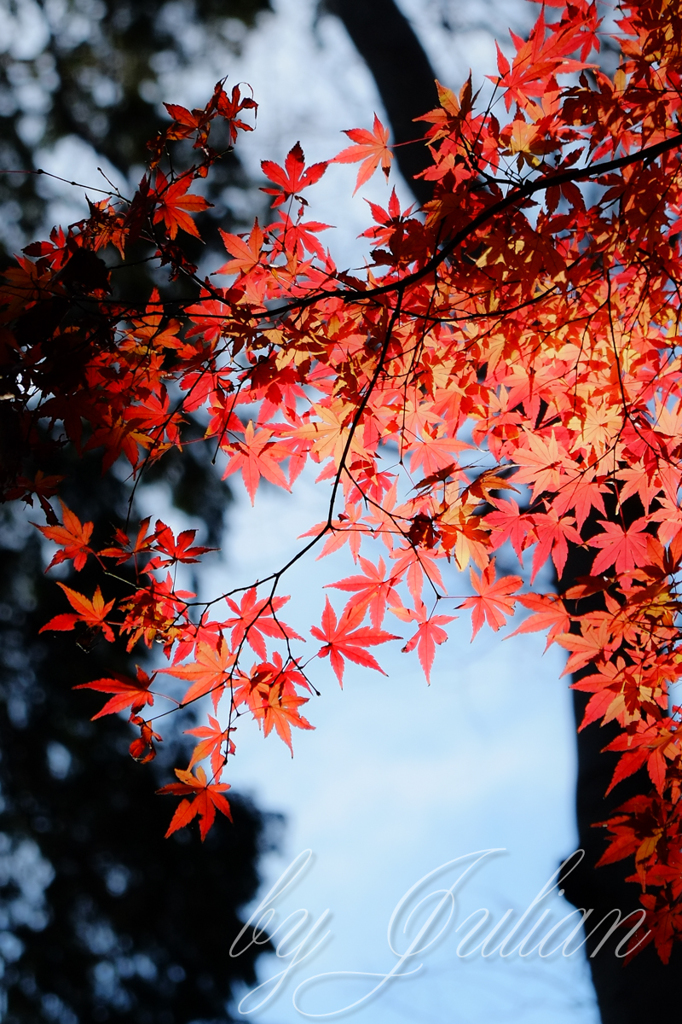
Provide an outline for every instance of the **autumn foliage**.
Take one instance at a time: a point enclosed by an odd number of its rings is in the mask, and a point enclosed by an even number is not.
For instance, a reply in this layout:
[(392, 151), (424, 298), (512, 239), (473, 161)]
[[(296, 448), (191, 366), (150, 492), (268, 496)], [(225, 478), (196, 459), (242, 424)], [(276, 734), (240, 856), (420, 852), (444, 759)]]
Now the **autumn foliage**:
[[(455, 609), (471, 611), (474, 636), (485, 624), (499, 631), (519, 606), (531, 612), (516, 632), (543, 631), (568, 653), (567, 673), (590, 667), (575, 685), (591, 694), (583, 725), (616, 720), (623, 731), (608, 748), (618, 754), (612, 785), (642, 769), (650, 781), (606, 823), (609, 841), (601, 863), (632, 857), (650, 934), (664, 960), (682, 931), (682, 752), (679, 708), (670, 704), (670, 687), (682, 674), (678, 581), (682, 559), (682, 371), (679, 347), (682, 263), (682, 16), (672, 0), (629, 0), (616, 23), (621, 62), (612, 77), (599, 69), (600, 25), (596, 3), (553, 1), (509, 59), (501, 52), (483, 104), (469, 79), (458, 95), (439, 85), (440, 107), (424, 114), (433, 197), (423, 210), (401, 209), (393, 191), (384, 208), (372, 203), (367, 268), (353, 274), (338, 269), (319, 236), (328, 226), (307, 218), (315, 183), (338, 162), (359, 162), (358, 189), (380, 165), (388, 176), (392, 155), (383, 124), (347, 132), (351, 144), (333, 159), (308, 166), (297, 142), (280, 165), (263, 161), (273, 220), (242, 235), (222, 233), (228, 260), (207, 277), (199, 276), (183, 245), (205, 205), (200, 185), (220, 155), (210, 144), (215, 123), (226, 123), (230, 144), (251, 127), (255, 101), (220, 83), (203, 111), (168, 105), (170, 125), (151, 145), (150, 166), (131, 200), (117, 194), (92, 205), (89, 218), (28, 247), (6, 274), (1, 294), (3, 414), (16, 443), (4, 469), (4, 497), (38, 503), (47, 518), (41, 530), (79, 570), (90, 557), (101, 565), (102, 580), (92, 596), (62, 586), (69, 609), (44, 626), (110, 642), (158, 644), (154, 671), (87, 684), (108, 698), (99, 715), (128, 709), (141, 734), (130, 751), (143, 762), (153, 756), (165, 713), (210, 696), (214, 713), (193, 733), (198, 741), (190, 764), (162, 792), (182, 797), (168, 833), (198, 817), (203, 836), (218, 812), (229, 814), (224, 777), (234, 750), (234, 723), (245, 716), (292, 746), (292, 728), (312, 728), (301, 712), (314, 684), (315, 659), (328, 657), (340, 684), (349, 663), (380, 670), (380, 645), (396, 640), (417, 655), (427, 679)], [(205, 423), (205, 441), (255, 503), (261, 479), (289, 491), (309, 461), (329, 491), (328, 517), (308, 532), (297, 556), (328, 555), (348, 543), (358, 573), (330, 583), (320, 620), (305, 641), (283, 620), (285, 570), (205, 604), (176, 586), (176, 567), (204, 556), (192, 533), (147, 520), (95, 548), (92, 525), (62, 505), (60, 522), (51, 503), (61, 483), (46, 470), (54, 446), (101, 450), (104, 468), (126, 459), (134, 480), (171, 448), (182, 448), (189, 414)], [(117, 285), (116, 267), (140, 244), (170, 275), (196, 286), (191, 302), (151, 295), (145, 305), (132, 304)], [(590, 573), (559, 595), (537, 589), (538, 573), (551, 559), (560, 581), (571, 546), (589, 553)], [(496, 568), (496, 554), (507, 544), (530, 571), (530, 582)], [(471, 589), (448, 594), (439, 568), (447, 560), (469, 574)], [(107, 597), (108, 577), (126, 564), (136, 581), (124, 599)], [(186, 682), (180, 701), (161, 694), (164, 675)]]

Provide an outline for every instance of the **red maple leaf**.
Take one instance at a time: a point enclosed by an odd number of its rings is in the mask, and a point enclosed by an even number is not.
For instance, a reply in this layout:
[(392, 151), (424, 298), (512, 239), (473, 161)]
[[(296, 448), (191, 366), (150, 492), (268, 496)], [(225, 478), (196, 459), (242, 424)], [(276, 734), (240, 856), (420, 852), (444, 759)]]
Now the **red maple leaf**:
[(264, 660), (267, 656), (266, 644), (263, 635), (283, 639), (295, 639), (300, 640), (304, 639), (285, 623), (275, 618), (276, 613), (290, 600), (288, 596), (258, 599), (256, 588), (252, 587), (244, 593), (239, 606), (231, 598), (226, 598), (227, 606), (236, 614), (223, 623), (224, 628), (232, 628), (231, 641), (233, 650), (237, 651), (245, 636), (249, 646)]
[(229, 804), (222, 794), (231, 787), (225, 783), (208, 784), (205, 772), (202, 767), (197, 767), (195, 777), (189, 770), (175, 769), (175, 773), (181, 781), (177, 783), (171, 783), (158, 790), (158, 794), (169, 794), (181, 796), (190, 795), (192, 800), (183, 799), (177, 808), (166, 833), (166, 839), (177, 830), (186, 826), (199, 814), (200, 820), (200, 834), (203, 842), (215, 819), (216, 809), (233, 821)]
[(363, 161), (359, 169), (354, 193), (370, 178), (380, 163), (384, 174), (388, 178), (393, 155), (388, 146), (389, 130), (385, 129), (375, 113), (372, 133), (366, 129), (358, 129), (346, 130), (345, 134), (351, 139), (354, 144), (346, 148), (334, 158), (332, 162), (348, 163), (352, 162)]
[(519, 576), (507, 576), (495, 583), (495, 565), (492, 561), (483, 571), (480, 578), (474, 570), (470, 571), (472, 585), (479, 596), (468, 598), (456, 607), (461, 608), (473, 608), (472, 617), (472, 640), (486, 621), (496, 631), (505, 624), (507, 615), (513, 614), (515, 599), (511, 595), (523, 585)]
[(680, 753), (680, 740), (677, 734), (677, 723), (672, 718), (654, 725), (648, 725), (641, 719), (637, 724), (638, 732), (619, 735), (603, 749), (623, 752), (616, 767), (606, 795), (608, 795), (618, 782), (632, 774), (646, 763), (650, 777), (660, 795), (663, 795), (667, 772), (665, 757), (666, 755), (672, 760)]
[(116, 544), (98, 551), (101, 557), (117, 559), (117, 564), (122, 564), (130, 558), (150, 551), (155, 538), (155, 533), (147, 533), (151, 517), (145, 517), (141, 522), (135, 541), (131, 543), (126, 533), (120, 529), (116, 529), (114, 536)]
[(328, 163), (324, 162), (315, 163), (306, 170), (304, 153), (298, 141), (289, 152), (285, 160), (285, 168), (269, 160), (262, 160), (261, 165), (264, 175), (277, 186), (276, 188), (266, 187), (260, 188), (263, 192), (275, 196), (271, 206), (276, 207), (280, 205), (290, 196), (298, 194), (301, 190), (318, 181), (327, 169)]
[(646, 562), (647, 540), (646, 530), (648, 523), (647, 516), (638, 519), (625, 530), (619, 523), (599, 520), (605, 531), (588, 540), (589, 546), (602, 548), (601, 553), (597, 555), (592, 566), (591, 575), (598, 576), (615, 563), (616, 573), (626, 573), (636, 568), (638, 564)]
[(345, 608), (337, 624), (336, 615), (327, 597), (321, 621), (322, 629), (315, 626), (311, 627), (312, 636), (326, 643), (318, 653), (318, 657), (330, 657), (331, 664), (341, 686), (343, 682), (344, 666), (344, 658), (363, 666), (372, 668), (386, 675), (373, 656), (367, 652), (364, 648), (400, 638), (383, 630), (367, 627), (359, 628), (365, 614), (365, 607)]
[(229, 131), (231, 146), (236, 142), (239, 128), (243, 131), (254, 131), (252, 127), (236, 116), (244, 110), (250, 109), (257, 110), (258, 106), (257, 102), (250, 97), (242, 98), (239, 86), (235, 85), (232, 90), (229, 99), (220, 81), (216, 86), (214, 95), (218, 111), (227, 122)]
[(403, 653), (408, 653), (417, 647), (418, 651), (418, 656), (428, 682), (430, 683), (430, 673), (435, 656), (436, 645), (444, 643), (447, 639), (447, 632), (441, 627), (457, 618), (455, 616), (437, 615), (429, 614), (425, 605), (421, 600), (417, 600), (415, 610), (408, 609), (402, 606), (391, 606), (391, 611), (399, 618), (407, 622), (413, 621), (419, 624), (416, 632), (402, 649)]
[(559, 578), (561, 577), (568, 555), (568, 540), (579, 545), (582, 539), (574, 524), (576, 520), (571, 516), (558, 517), (553, 508), (550, 513), (537, 513), (530, 517), (533, 523), (538, 540), (534, 551), (531, 578), (532, 584), (538, 572), (545, 563), (550, 552)]
[(521, 512), (517, 502), (513, 499), (507, 500), (499, 498), (492, 498), (490, 503), (495, 506), (495, 510), (485, 516), (485, 523), (493, 528), (491, 539), (491, 545), (495, 550), (508, 540), (511, 541), (514, 551), (521, 562), (523, 550), (529, 542), (528, 535), (531, 525), (530, 519)]
[(108, 714), (113, 714), (130, 707), (132, 714), (136, 714), (146, 705), (154, 705), (154, 694), (148, 689), (154, 679), (138, 667), (137, 672), (137, 683), (124, 676), (117, 674), (112, 677), (105, 677), (88, 683), (76, 685), (74, 689), (88, 688), (96, 691), (115, 694), (91, 720), (94, 720)]
[(359, 561), (364, 574), (351, 576), (326, 586), (347, 591), (357, 591), (356, 595), (347, 604), (347, 609), (358, 608), (364, 610), (369, 607), (372, 624), (378, 629), (384, 618), (387, 602), (400, 603), (400, 598), (394, 587), (395, 575), (385, 579), (386, 568), (383, 558), (379, 559), (378, 567), (368, 560), (360, 556)]
[[(587, 66), (584, 62), (584, 57), (593, 45), (593, 27), (591, 35), (581, 18), (564, 21), (545, 40), (544, 8), (526, 41), (509, 31), (517, 50), (511, 69), (497, 44), (498, 65), (500, 77), (487, 76), (505, 91), (505, 107), (509, 109), (513, 100), (525, 106), (528, 96), (541, 95), (556, 74), (576, 71)], [(583, 61), (578, 61), (570, 56), (580, 46), (582, 50)]]
[(530, 593), (517, 596), (517, 600), (525, 607), (534, 611), (528, 618), (505, 639), (509, 638), (518, 634), (544, 630), (548, 630), (547, 647), (556, 636), (569, 632), (571, 619), (563, 601), (559, 596), (552, 594), (538, 594)]
[(320, 259), (324, 259), (324, 248), (317, 237), (317, 233), (330, 227), (328, 224), (315, 221), (293, 221), (284, 211), (280, 211), (281, 222), (275, 223), (267, 227), (270, 232), (279, 236), (278, 243), (286, 253), (294, 253), (298, 259), (304, 259), (304, 250), (317, 255)]
[(200, 546), (192, 546), (192, 542), (196, 536), (197, 530), (184, 530), (179, 533), (176, 540), (171, 529), (162, 522), (158, 521), (154, 537), (154, 548), (164, 553), (168, 558), (154, 558), (150, 564), (155, 568), (171, 565), (176, 562), (189, 563), (195, 563), (199, 561), (199, 557), (209, 551), (217, 549)]
[(279, 463), (291, 454), (289, 449), (281, 443), (271, 441), (272, 431), (268, 429), (254, 431), (253, 424), (250, 420), (245, 430), (244, 441), (231, 443), (224, 446), (230, 457), (224, 478), (241, 469), (243, 480), (253, 506), (255, 500), (255, 496), (261, 477), (289, 491), (290, 487)]
[(254, 666), (250, 675), (242, 675), (239, 684), (235, 689), (234, 698), (234, 704), (246, 703), (253, 709), (252, 697), (256, 689), (264, 690), (276, 686), (281, 686), (284, 694), (297, 695), (297, 686), (310, 690), (310, 684), (295, 662), (290, 659), (285, 665), (279, 652), (273, 652), (272, 662), (263, 662)]
[(162, 737), (152, 729), (150, 723), (139, 716), (133, 714), (130, 718), (130, 724), (140, 728), (140, 736), (131, 742), (129, 749), (130, 756), (135, 760), (142, 764), (147, 763), (155, 758), (156, 752), (154, 745), (154, 741), (162, 741)]
[(212, 205), (204, 197), (194, 194), (187, 194), (193, 180), (192, 176), (187, 174), (170, 184), (161, 170), (157, 169), (156, 191), (158, 198), (157, 207), (153, 219), (154, 223), (163, 222), (167, 229), (170, 239), (176, 239), (178, 228), (200, 239), (200, 234), (194, 222), (189, 214), (204, 211)]

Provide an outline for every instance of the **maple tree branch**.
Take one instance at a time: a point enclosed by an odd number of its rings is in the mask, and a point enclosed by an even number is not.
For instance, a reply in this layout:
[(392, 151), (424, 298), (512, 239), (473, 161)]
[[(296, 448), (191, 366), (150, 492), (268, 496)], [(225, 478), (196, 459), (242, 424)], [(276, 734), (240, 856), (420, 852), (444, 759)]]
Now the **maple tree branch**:
[[(618, 720), (622, 755), (610, 786), (643, 765), (624, 744), (639, 745), (655, 789), (640, 798), (654, 826), (629, 813), (608, 820), (610, 859), (622, 856), (621, 823), (629, 822), (644, 902), (655, 900), (656, 945), (664, 959), (675, 924), (666, 872), (678, 871), (670, 854), (682, 835), (682, 751), (671, 740), (665, 705), (668, 683), (679, 675), (676, 580), (682, 560), (679, 443), (682, 409), (674, 325), (679, 322), (679, 158), (655, 161), (680, 147), (682, 135), (576, 169), (580, 134), (592, 137), (589, 153), (622, 152), (676, 119), (677, 93), (642, 89), (630, 50), (612, 85), (554, 88), (555, 80), (596, 45), (596, 7), (576, 0), (550, 28), (541, 15), (528, 42), (517, 40), (513, 67), (500, 53), (498, 86), (514, 119), (501, 127), (491, 110), (474, 114), (468, 82), (459, 97), (443, 91), (443, 108), (427, 116), (435, 193), (426, 223), (402, 210), (394, 194), (365, 234), (384, 248), (364, 281), (336, 268), (330, 255), (300, 243), (299, 222), (223, 237), (236, 277), (226, 290), (199, 280), (184, 235), (200, 233), (187, 212), (206, 208), (186, 187), (216, 161), (205, 140), (219, 104), (233, 131), (240, 89), (230, 99), (220, 83), (205, 110), (168, 109), (174, 121), (155, 143), (153, 163), (127, 212), (117, 203), (25, 253), (5, 302), (10, 366), (42, 412), (23, 406), (22, 415), (39, 436), (40, 416), (62, 426), (67, 442), (105, 445), (106, 465), (123, 454), (139, 475), (160, 449), (183, 443), (177, 413), (202, 407), (210, 419), (205, 439), (227, 452), (227, 473), (239, 472), (252, 504), (262, 479), (289, 490), (306, 461), (321, 463), (332, 486), (325, 519), (276, 573), (221, 595), (235, 617), (211, 620), (208, 603), (177, 591), (180, 561), (192, 562), (205, 551), (164, 525), (149, 539), (145, 520), (134, 543), (120, 532), (101, 556), (134, 561), (139, 586), (132, 598), (106, 601), (98, 586), (92, 599), (64, 587), (73, 612), (53, 618), (45, 629), (84, 629), (108, 639), (163, 643), (169, 674), (192, 681), (181, 708), (210, 693), (230, 698), (227, 738), (216, 732), (218, 762), (230, 756), (229, 731), (244, 702), (266, 734), (274, 727), (290, 746), (290, 725), (309, 726), (294, 710), (302, 680), (282, 677), (327, 655), (340, 682), (346, 660), (383, 671), (364, 648), (396, 638), (380, 629), (388, 598), (395, 616), (418, 625), (405, 649), (417, 648), (427, 679), (448, 618), (430, 613), (423, 600), (425, 573), (438, 601), (439, 557), (472, 566), (472, 625), (500, 629), (520, 602), (535, 612), (517, 632), (549, 629), (548, 641), (570, 650), (567, 672), (589, 666), (585, 690), (592, 693), (583, 722)], [(332, 585), (353, 592), (338, 619), (330, 601), (311, 634), (324, 645), (306, 662), (294, 657), (293, 634), (277, 613), (286, 598), (275, 596), (283, 574), (326, 536), (323, 555), (347, 542), (364, 572)], [(140, 317), (101, 292), (95, 253), (112, 241), (121, 252), (141, 238), (156, 245), (159, 263), (200, 288), (199, 299), (152, 303)], [(38, 491), (50, 525), (42, 529), (78, 571), (93, 552), (88, 544), (92, 528), (64, 506), (62, 527), (47, 500), (58, 489), (35, 478), (6, 491), (30, 501)], [(561, 598), (522, 587), (497, 553), (508, 538), (519, 560), (532, 549), (531, 589), (542, 565), (554, 563), (558, 574), (583, 559), (586, 577)], [(308, 167), (298, 144), (281, 166), (266, 162), (280, 204), (320, 178), (327, 163)], [(682, 51), (667, 22), (651, 33), (648, 0), (633, 0), (645, 70), (662, 50), (677, 62)], [(362, 148), (339, 156), (363, 161), (359, 182), (388, 158), (385, 127), (377, 122), (373, 133), (354, 128), (348, 135)], [(200, 168), (165, 175), (158, 168), (169, 142), (190, 138), (206, 157)], [(60, 397), (60, 376), (49, 377), (54, 351), (81, 359), (83, 377)], [(109, 332), (101, 343), (87, 324), (49, 316), (53, 302), (72, 302), (72, 317), (99, 311)], [(363, 538), (379, 534), (398, 563), (389, 572), (360, 555)], [(515, 153), (531, 167), (527, 181), (508, 172), (484, 182), (479, 171)], [(531, 493), (527, 508), (501, 498), (512, 476)], [(586, 179), (611, 190), (588, 209), (577, 183)], [(571, 152), (557, 169), (535, 158), (558, 147)], [(246, 427), (236, 411), (239, 401), (258, 403), (259, 413)], [(201, 769), (175, 793), (207, 790)], [(90, 249), (88, 274), (69, 261), (78, 248)], [(383, 444), (395, 444), (399, 458), (381, 473)], [(23, 317), (21, 291), (35, 321), (46, 314), (42, 333)], [(551, 189), (536, 221), (532, 195)], [(143, 722), (138, 747), (157, 738)], [(172, 307), (183, 315), (171, 328), (165, 316)], [(246, 671), (247, 646), (261, 661)], [(205, 758), (205, 745), (196, 745), (192, 763)], [(461, 448), (478, 449), (478, 458), (456, 455)], [(152, 543), (158, 556), (141, 566)], [(173, 563), (162, 581), (153, 574)]]
[(650, 161), (667, 152), (682, 147), (682, 132), (671, 138), (619, 158), (572, 170), (560, 171), (517, 187), (473, 218), (466, 227), (457, 232), (422, 268), (406, 275), (400, 281), (377, 286), (361, 291), (349, 289), (341, 289), (319, 292), (270, 311), (272, 317), (306, 307), (325, 298), (339, 298), (345, 301), (362, 301), (395, 291), (399, 286), (405, 289), (417, 283), (443, 263), (461, 243), (469, 238), (483, 225), (517, 203), (551, 187), (597, 177), (636, 163)]

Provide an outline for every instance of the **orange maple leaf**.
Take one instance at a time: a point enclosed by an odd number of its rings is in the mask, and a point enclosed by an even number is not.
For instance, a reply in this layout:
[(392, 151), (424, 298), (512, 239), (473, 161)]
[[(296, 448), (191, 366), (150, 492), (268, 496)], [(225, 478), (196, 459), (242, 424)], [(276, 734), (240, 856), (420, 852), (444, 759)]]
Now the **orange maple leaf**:
[(268, 736), (273, 727), (282, 740), (287, 744), (293, 757), (293, 751), (291, 735), (291, 726), (309, 730), (315, 729), (307, 720), (299, 714), (298, 709), (301, 705), (307, 702), (308, 698), (285, 692), (281, 685), (270, 686), (266, 695), (262, 696), (258, 703), (251, 702), (251, 708), (255, 718), (263, 723), (264, 736)]
[(224, 690), (227, 673), (234, 663), (234, 657), (223, 637), (219, 636), (214, 644), (203, 640), (196, 647), (196, 660), (190, 664), (161, 669), (158, 671), (181, 679), (190, 680), (192, 684), (185, 694), (182, 701), (183, 705), (196, 700), (210, 692), (216, 707)]
[(233, 753), (235, 749), (234, 744), (229, 738), (230, 728), (223, 729), (217, 719), (209, 715), (208, 717), (209, 725), (186, 730), (185, 733), (200, 738), (200, 742), (195, 747), (188, 767), (190, 771), (197, 762), (209, 757), (214, 777), (219, 776), (221, 769), (225, 762), (225, 755), (223, 751), (223, 744), (228, 741), (228, 753)]
[(247, 274), (257, 266), (259, 262), (265, 236), (256, 218), (251, 232), (247, 241), (238, 235), (219, 230), (227, 252), (235, 257), (216, 270), (215, 274), (236, 274), (240, 272)]
[(56, 553), (49, 564), (46, 571), (55, 565), (69, 559), (73, 559), (74, 569), (80, 571), (86, 563), (88, 555), (94, 553), (88, 545), (93, 529), (94, 523), (88, 522), (82, 524), (78, 517), (60, 500), (62, 511), (63, 525), (49, 526), (41, 526), (35, 523), (44, 536), (58, 544), (64, 549)]
[(528, 447), (519, 448), (512, 453), (512, 460), (521, 467), (514, 477), (515, 483), (525, 483), (532, 484), (532, 496), (533, 502), (542, 491), (557, 491), (561, 483), (561, 469), (568, 460), (567, 453), (560, 445), (553, 430), (550, 438), (535, 435), (526, 429), (525, 436)]
[(55, 616), (41, 628), (40, 633), (47, 630), (66, 631), (73, 629), (77, 622), (83, 622), (88, 626), (94, 629), (101, 630), (108, 642), (113, 642), (114, 636), (112, 629), (105, 620), (109, 612), (113, 607), (116, 601), (105, 602), (99, 586), (98, 585), (91, 600), (58, 581), (58, 585), (64, 591), (70, 604), (75, 610), (76, 614), (66, 613)]
[(561, 675), (574, 673), (580, 668), (596, 660), (604, 651), (608, 647), (611, 637), (606, 619), (602, 618), (597, 620), (581, 620), (581, 633), (564, 633), (556, 636), (556, 641), (559, 645), (572, 652)]
[(430, 673), (435, 656), (436, 645), (444, 643), (447, 639), (447, 633), (442, 627), (456, 618), (455, 616), (437, 615), (429, 614), (423, 601), (417, 600), (415, 604), (415, 610), (408, 609), (402, 606), (391, 606), (391, 611), (399, 618), (407, 622), (412, 621), (418, 623), (418, 630), (401, 650), (407, 654), (417, 646), (418, 656), (428, 682), (430, 683)]
[(312, 725), (298, 713), (298, 708), (309, 699), (299, 696), (296, 690), (296, 685), (309, 689), (309, 684), (302, 672), (296, 667), (296, 663), (289, 661), (285, 666), (279, 653), (275, 651), (272, 662), (263, 662), (254, 666), (249, 676), (242, 675), (240, 685), (235, 689), (234, 696), (235, 708), (243, 703), (247, 704), (254, 717), (264, 729), (264, 736), (268, 735), (274, 727), (280, 737), (287, 745), (293, 754), (290, 726), (306, 729), (314, 729)]

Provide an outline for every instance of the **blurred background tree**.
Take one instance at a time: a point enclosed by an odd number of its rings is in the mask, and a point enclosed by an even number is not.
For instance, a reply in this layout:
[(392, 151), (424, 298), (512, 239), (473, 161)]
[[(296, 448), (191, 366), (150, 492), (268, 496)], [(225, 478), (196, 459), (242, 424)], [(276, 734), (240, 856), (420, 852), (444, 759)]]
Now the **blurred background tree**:
[[(229, 56), (238, 53), (245, 35), (256, 26), (258, 15), (269, 8), (269, 0), (149, 0), (143, 4), (132, 0), (0, 0), (0, 172), (0, 192), (0, 242), (11, 251), (32, 240), (44, 223), (49, 190), (39, 176), (13, 172), (38, 170), (46, 153), (59, 154), (68, 163), (70, 175), (76, 177), (88, 151), (127, 180), (133, 168), (145, 164), (146, 145), (163, 123), (158, 76), (177, 73), (218, 53), (218, 64), (229, 70)], [(246, 184), (235, 157), (223, 161), (212, 175), (210, 200), (216, 204), (212, 214), (225, 228), (231, 212), (223, 197), (225, 187)], [(85, 183), (107, 187), (105, 180)]]
[[(185, 832), (163, 839), (174, 806), (154, 795), (155, 784), (168, 781), (171, 765), (183, 764), (183, 736), (171, 740), (154, 764), (140, 767), (126, 754), (133, 735), (126, 721), (114, 715), (94, 724), (87, 721), (97, 702), (71, 691), (74, 685), (116, 671), (130, 674), (145, 652), (115, 653), (109, 646), (75, 649), (72, 642), (37, 632), (57, 609), (61, 594), (44, 576), (45, 556), (24, 508), (5, 507), (0, 518), (0, 960), (3, 1020), (20, 1024), (38, 1021), (127, 1021), (182, 1024), (197, 1020), (226, 1021), (235, 983), (255, 981), (254, 950), (232, 961), (226, 953), (240, 927), (239, 910), (257, 894), (259, 855), (275, 842), (281, 819), (261, 814), (248, 800), (231, 797), (235, 825), (218, 822), (205, 843)], [(0, 202), (0, 260), (47, 230), (51, 193), (40, 175), (13, 172), (37, 170), (47, 153), (60, 155), (76, 178), (80, 162), (115, 170), (123, 181), (134, 179), (145, 158), (145, 144), (164, 123), (156, 74), (186, 66), (209, 48), (222, 48), (227, 59), (269, 4), (267, 0), (149, 0), (0, 0), (0, 171)], [(220, 543), (230, 491), (190, 444), (182, 459), (163, 460), (145, 482), (161, 484), (176, 509), (200, 522), (203, 542)], [(102, 478), (95, 457), (68, 466), (72, 485), (65, 500), (84, 518), (124, 526), (130, 490), (116, 466)], [(235, 230), (224, 189), (248, 185), (235, 157), (229, 154), (213, 177), (209, 218)], [(126, 283), (148, 296), (151, 283), (142, 264)], [(56, 454), (51, 472), (64, 472), (66, 455)], [(88, 589), (87, 568), (77, 580)]]
[[(226, 1021), (225, 1006), (236, 982), (254, 982), (254, 949), (234, 960), (226, 954), (241, 925), (238, 911), (257, 894), (259, 855), (276, 840), (278, 818), (261, 814), (249, 801), (229, 795), (235, 824), (220, 820), (203, 845), (194, 830), (163, 839), (175, 805), (155, 795), (154, 789), (172, 777), (172, 766), (187, 762), (181, 735), (164, 744), (155, 763), (141, 766), (127, 754), (134, 734), (125, 720), (115, 715), (90, 723), (100, 704), (91, 694), (73, 693), (72, 686), (115, 672), (134, 673), (135, 652), (128, 656), (107, 644), (77, 649), (70, 639), (37, 634), (41, 624), (61, 607), (61, 593), (43, 573), (44, 559), (32, 528), (6, 508), (0, 536), (0, 778), (2, 797), (0, 820), (0, 954), (4, 962), (4, 1022), (138, 1021), (153, 1024), (186, 1024), (194, 1020)], [(96, 460), (80, 460), (78, 474), (68, 498), (88, 515), (123, 526), (128, 490), (110, 473), (98, 480)], [(65, 577), (73, 586), (95, 589), (86, 567), (77, 579)]]

